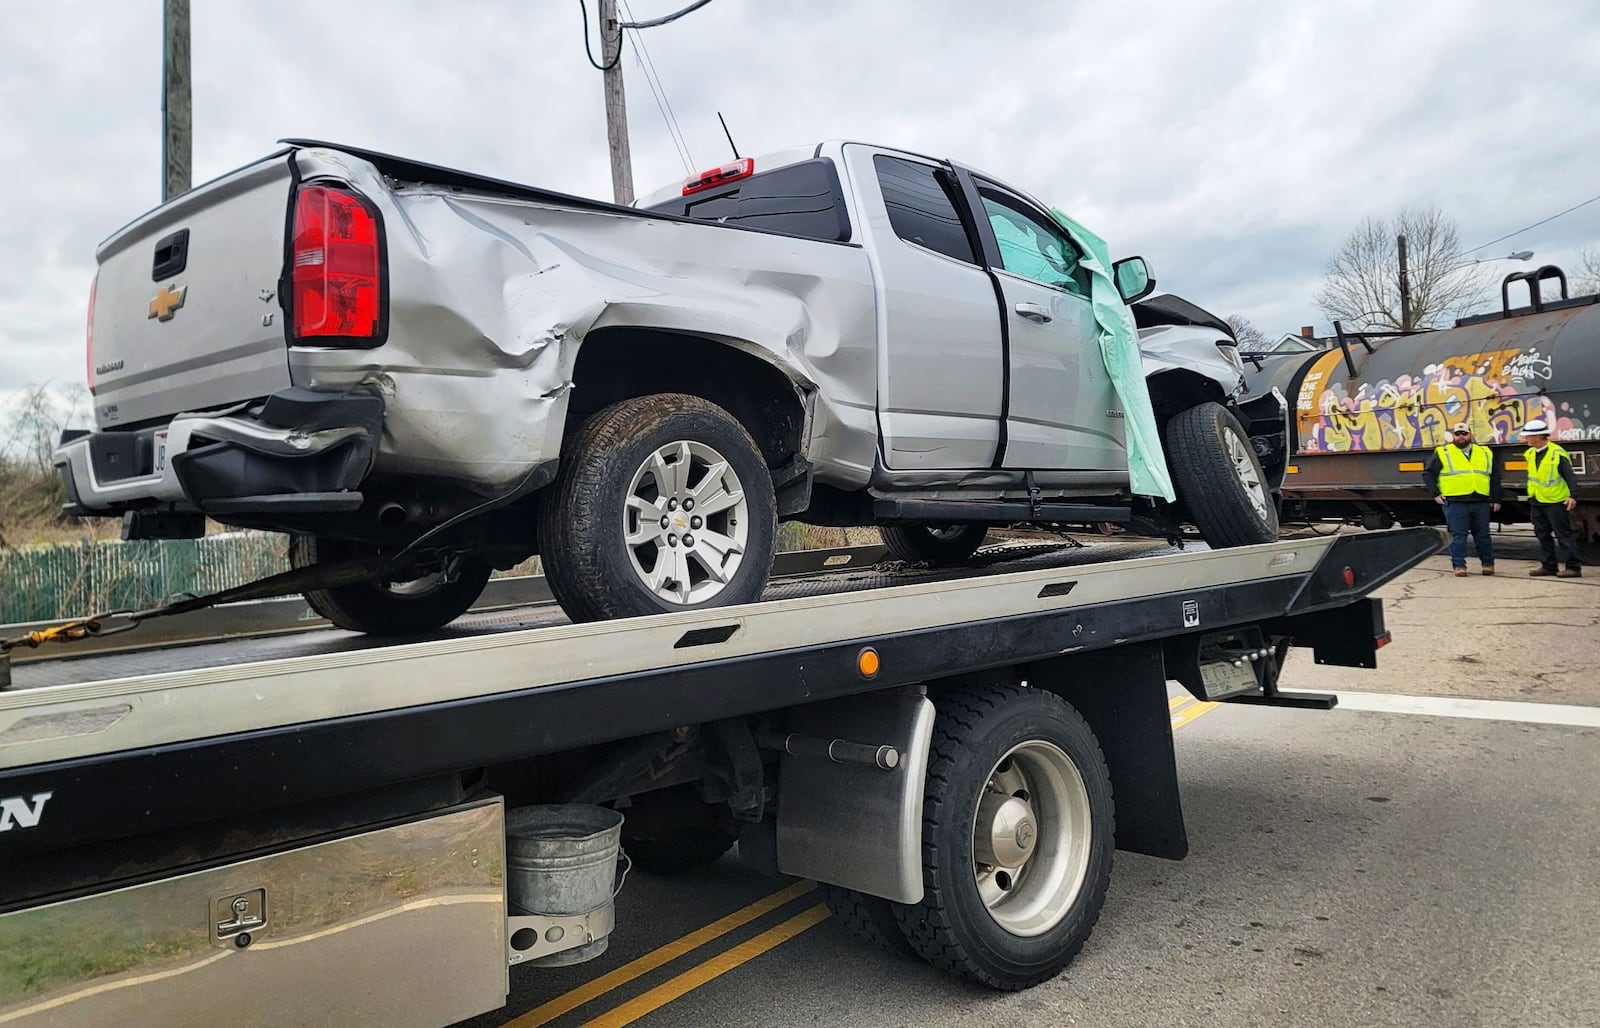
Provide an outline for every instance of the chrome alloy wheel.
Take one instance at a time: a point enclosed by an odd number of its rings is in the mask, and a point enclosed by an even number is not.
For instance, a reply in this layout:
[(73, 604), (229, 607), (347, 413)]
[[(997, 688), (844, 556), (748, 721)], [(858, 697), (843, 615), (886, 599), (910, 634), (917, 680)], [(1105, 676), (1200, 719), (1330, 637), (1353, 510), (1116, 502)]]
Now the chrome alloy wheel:
[(1026, 937), (1042, 935), (1058, 924), (1071, 909), (1085, 883), (1091, 855), (1092, 820), (1088, 793), (1079, 771), (1065, 752), (1050, 742), (1036, 740), (1016, 745), (996, 764), (981, 795), (973, 826), (973, 870), (979, 896), (997, 924), (1011, 934)]
[(729, 462), (710, 445), (680, 440), (656, 449), (635, 472), (629, 487), (623, 515), (624, 538), (630, 562), (641, 583), (663, 602), (682, 605), (698, 604), (715, 598), (733, 578), (742, 563), (748, 537), (749, 508), (743, 486)]
[(1256, 513), (1264, 519), (1270, 519), (1268, 498), (1255, 461), (1249, 447), (1232, 432), (1224, 431), (1224, 436), (1227, 456), (1234, 468), (1237, 478), (1245, 490)]

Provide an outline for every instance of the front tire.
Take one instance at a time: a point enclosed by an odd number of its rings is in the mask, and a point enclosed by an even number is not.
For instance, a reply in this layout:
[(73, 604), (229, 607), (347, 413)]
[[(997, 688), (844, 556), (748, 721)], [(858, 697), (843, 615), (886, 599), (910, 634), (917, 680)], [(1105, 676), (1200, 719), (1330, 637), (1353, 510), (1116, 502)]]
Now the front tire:
[(661, 394), (625, 400), (599, 411), (582, 425), (564, 452), (562, 471), (541, 505), (538, 539), (548, 586), (569, 617), (577, 623), (752, 602), (758, 599), (770, 573), (776, 536), (775, 497), (770, 473), (749, 434), (730, 414), (707, 400), (684, 394)]
[(1011, 991), (1030, 987), (1058, 974), (1084, 945), (1098, 917), (1109, 883), (1113, 856), (1114, 812), (1109, 774), (1096, 739), (1084, 719), (1056, 694), (1017, 685), (953, 691), (934, 698), (938, 709), (925, 792), (922, 831), (924, 898), (919, 903), (892, 907), (908, 943), (936, 967), (991, 987)]
[(901, 560), (938, 566), (960, 565), (971, 558), (984, 543), (989, 528), (981, 524), (936, 525), (910, 524), (880, 526), (879, 531), (886, 547), (893, 556)]
[[(493, 571), (489, 564), (468, 554), (453, 558), (447, 569), (408, 581), (370, 581), (306, 592), (303, 596), (314, 611), (338, 627), (375, 636), (395, 636), (422, 633), (442, 627), (464, 614), (481, 595)], [(289, 555), (292, 569), (366, 558), (377, 553), (372, 546), (351, 541), (297, 535), (290, 538)]]
[(1278, 513), (1258, 458), (1242, 426), (1220, 403), (1206, 402), (1175, 414), (1167, 423), (1167, 443), (1169, 463), (1177, 493), (1207, 544), (1214, 548), (1228, 548), (1277, 541), (1279, 529)]

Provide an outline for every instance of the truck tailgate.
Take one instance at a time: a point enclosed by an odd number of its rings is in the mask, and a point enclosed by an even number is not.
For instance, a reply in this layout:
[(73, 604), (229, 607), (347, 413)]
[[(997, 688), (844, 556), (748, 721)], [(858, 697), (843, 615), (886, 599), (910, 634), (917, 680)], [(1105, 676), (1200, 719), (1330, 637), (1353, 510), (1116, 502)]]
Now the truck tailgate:
[(110, 237), (99, 249), (88, 364), (98, 423), (102, 430), (160, 419), (182, 412), (222, 407), (289, 387), (290, 383), (282, 314), (277, 295), (284, 261), (286, 224), (292, 187), (291, 155), (285, 150), (204, 185), (148, 213)]

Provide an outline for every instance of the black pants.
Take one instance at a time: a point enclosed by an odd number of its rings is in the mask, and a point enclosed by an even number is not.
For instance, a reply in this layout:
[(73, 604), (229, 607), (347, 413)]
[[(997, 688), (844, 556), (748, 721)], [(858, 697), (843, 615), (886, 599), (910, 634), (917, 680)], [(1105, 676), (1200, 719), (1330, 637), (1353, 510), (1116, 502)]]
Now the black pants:
[(1581, 567), (1576, 548), (1574, 531), (1567, 511), (1561, 503), (1548, 504), (1532, 502), (1530, 506), (1530, 518), (1539, 542), (1542, 566), (1549, 571), (1556, 572), (1558, 561), (1575, 570)]

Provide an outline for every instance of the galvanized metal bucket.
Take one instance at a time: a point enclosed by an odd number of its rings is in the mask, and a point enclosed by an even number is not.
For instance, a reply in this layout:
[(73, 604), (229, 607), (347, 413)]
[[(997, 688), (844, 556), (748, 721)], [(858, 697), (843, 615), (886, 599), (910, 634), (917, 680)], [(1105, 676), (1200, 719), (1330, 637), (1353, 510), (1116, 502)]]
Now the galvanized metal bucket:
[[(623, 816), (613, 809), (587, 804), (524, 806), (506, 814), (508, 898), (513, 912), (549, 916), (582, 916), (611, 907), (622, 883), (618, 879), (618, 863)], [(605, 951), (609, 940), (605, 935), (585, 946), (529, 962), (547, 966), (561, 966), (591, 959)]]

